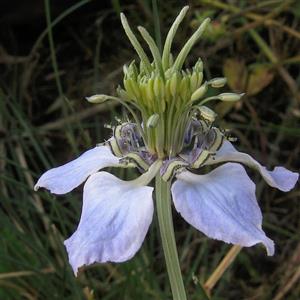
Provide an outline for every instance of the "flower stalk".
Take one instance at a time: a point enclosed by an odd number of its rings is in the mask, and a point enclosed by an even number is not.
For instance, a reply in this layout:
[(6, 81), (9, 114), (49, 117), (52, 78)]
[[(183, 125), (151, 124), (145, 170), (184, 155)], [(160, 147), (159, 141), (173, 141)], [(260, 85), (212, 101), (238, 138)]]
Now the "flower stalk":
[(156, 188), (156, 195), (157, 213), (162, 244), (168, 273), (172, 292), (173, 296), (173, 300), (187, 300), (182, 277), (179, 262), (177, 250), (174, 233), (171, 205), (171, 200), (170, 189), (171, 183), (163, 180), (160, 175), (157, 175), (155, 180)]

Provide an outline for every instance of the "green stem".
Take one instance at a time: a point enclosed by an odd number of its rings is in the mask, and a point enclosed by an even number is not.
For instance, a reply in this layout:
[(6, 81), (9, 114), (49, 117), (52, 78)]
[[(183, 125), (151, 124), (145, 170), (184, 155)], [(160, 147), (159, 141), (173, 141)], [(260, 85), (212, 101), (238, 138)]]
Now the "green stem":
[(173, 227), (172, 212), (171, 207), (170, 182), (163, 181), (159, 174), (156, 177), (156, 194), (157, 212), (162, 243), (166, 264), (172, 291), (173, 296), (173, 300), (187, 300), (182, 278), (179, 262)]

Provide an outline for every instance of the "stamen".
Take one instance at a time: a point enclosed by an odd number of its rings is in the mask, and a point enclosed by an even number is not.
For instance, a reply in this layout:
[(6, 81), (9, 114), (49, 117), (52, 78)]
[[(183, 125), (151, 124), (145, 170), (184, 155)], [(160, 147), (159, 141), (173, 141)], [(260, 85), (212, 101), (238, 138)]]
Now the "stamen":
[[(224, 138), (224, 134), (217, 127), (212, 127), (212, 123), (202, 120), (194, 120), (194, 118), (191, 122), (190, 127), (186, 133), (191, 142), (192, 148), (191, 150), (187, 150), (182, 153), (186, 158), (189, 162), (190, 168), (198, 168), (202, 166), (207, 160), (210, 156), (215, 154), (221, 146), (223, 142)], [(186, 150), (189, 146), (187, 144)]]
[(156, 114), (151, 115), (148, 120), (147, 123), (147, 127), (150, 128), (155, 128), (157, 126), (159, 119), (159, 114), (156, 113)]
[(111, 138), (111, 139), (107, 141), (107, 143), (109, 146), (111, 151), (114, 155), (118, 157), (122, 157), (123, 155), (120, 145), (119, 145), (117, 140), (115, 138)]
[(231, 142), (235, 142), (239, 139), (236, 137), (231, 136), (231, 130), (229, 129), (225, 129), (221, 130), (222, 133), (227, 140)]
[(141, 153), (137, 152), (132, 152), (130, 153), (129, 153), (119, 161), (121, 162), (126, 161), (134, 164), (138, 167), (141, 172), (143, 172), (149, 169), (150, 165), (142, 155)]
[(205, 83), (199, 87), (192, 95), (190, 101), (193, 102), (197, 101), (198, 100), (204, 96), (207, 91), (208, 87), (208, 86), (207, 82), (203, 82)]
[(204, 104), (213, 100), (218, 100), (228, 102), (235, 102), (240, 100), (244, 95), (244, 93), (240, 94), (232, 93), (224, 93), (214, 96), (203, 99), (199, 104), (200, 105), (204, 105)]
[(224, 86), (227, 82), (227, 79), (222, 77), (218, 77), (220, 78), (214, 78), (209, 81), (208, 84), (212, 86), (210, 87), (216, 88), (220, 88)]
[(217, 116), (217, 115), (214, 111), (209, 108), (205, 106), (202, 106), (198, 107), (200, 114), (200, 115), (203, 119), (209, 121), (207, 122), (213, 123), (215, 120)]
[(160, 171), (161, 176), (163, 180), (167, 182), (167, 181), (171, 180), (179, 169), (185, 168), (189, 166), (188, 161), (187, 163), (184, 159), (178, 158), (173, 158), (175, 159), (165, 160), (163, 163), (163, 165)]
[(207, 160), (210, 156), (211, 155), (210, 151), (204, 150), (203, 149), (191, 164), (190, 166), (193, 168), (197, 169), (201, 167)]

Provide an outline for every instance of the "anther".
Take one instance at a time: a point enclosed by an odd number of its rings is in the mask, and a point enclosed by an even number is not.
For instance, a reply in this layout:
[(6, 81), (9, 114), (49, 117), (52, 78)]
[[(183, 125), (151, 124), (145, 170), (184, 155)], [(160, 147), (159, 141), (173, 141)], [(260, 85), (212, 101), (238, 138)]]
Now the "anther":
[(215, 120), (217, 115), (214, 111), (209, 108), (205, 106), (200, 106), (199, 108), (200, 116), (205, 120), (211, 123), (213, 123)]
[(208, 83), (212, 86), (210, 87), (216, 88), (220, 88), (224, 86), (227, 82), (227, 79), (222, 77), (218, 78), (215, 78), (211, 79)]

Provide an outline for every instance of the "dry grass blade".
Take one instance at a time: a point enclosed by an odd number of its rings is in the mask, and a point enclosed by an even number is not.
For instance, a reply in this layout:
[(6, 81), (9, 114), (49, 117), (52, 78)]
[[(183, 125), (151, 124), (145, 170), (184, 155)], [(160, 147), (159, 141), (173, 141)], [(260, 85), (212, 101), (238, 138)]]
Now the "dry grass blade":
[(51, 267), (36, 271), (20, 271), (5, 273), (1, 273), (0, 276), (0, 280), (5, 280), (5, 279), (21, 277), (26, 276), (37, 276), (42, 273), (43, 274), (53, 273), (56, 271)]
[(63, 128), (66, 124), (70, 124), (74, 122), (77, 122), (82, 121), (87, 118), (91, 117), (99, 113), (104, 113), (114, 108), (118, 105), (118, 103), (111, 101), (111, 102), (94, 106), (93, 106), (82, 111), (78, 113), (75, 113), (70, 116), (41, 125), (43, 126), (38, 127), (38, 130), (43, 131), (55, 130)]
[(242, 247), (237, 245), (234, 245), (222, 260), (214, 271), (205, 283), (204, 287), (207, 293), (210, 294), (213, 288), (218, 281), (222, 276), (224, 273), (233, 262), (242, 249)]

